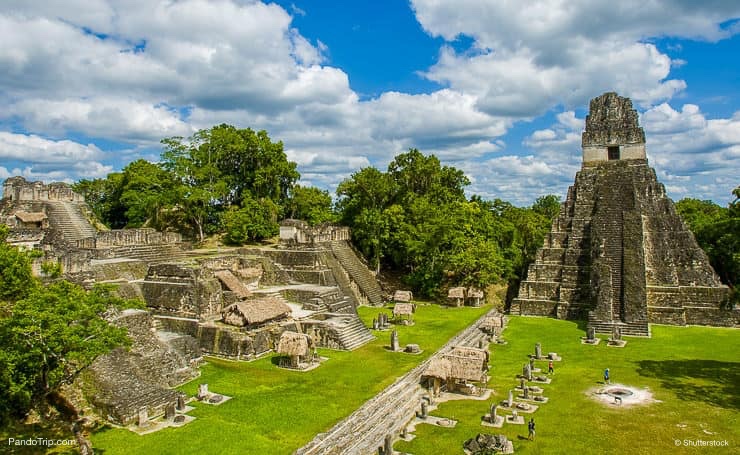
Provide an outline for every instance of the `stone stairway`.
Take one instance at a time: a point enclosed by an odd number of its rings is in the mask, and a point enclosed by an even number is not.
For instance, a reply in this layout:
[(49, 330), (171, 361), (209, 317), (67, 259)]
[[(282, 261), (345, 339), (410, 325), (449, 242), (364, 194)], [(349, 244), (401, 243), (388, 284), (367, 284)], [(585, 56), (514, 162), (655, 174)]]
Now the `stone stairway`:
[(370, 331), (363, 323), (358, 316), (352, 316), (345, 325), (336, 327), (339, 341), (342, 346), (347, 350), (353, 350), (376, 338), (374, 336)]
[(621, 330), (622, 335), (631, 336), (650, 337), (651, 333), (649, 325), (646, 321), (638, 321), (626, 323), (625, 322), (603, 321), (598, 321), (590, 317), (589, 319), (588, 326), (594, 328), (597, 334), (599, 333), (611, 335), (613, 330), (614, 326), (619, 326)]
[(82, 204), (69, 202), (55, 201), (46, 202), (48, 210), (48, 214), (51, 227), (62, 232), (64, 240), (72, 242), (85, 238), (94, 237), (97, 232), (96, 230), (82, 213)]
[(326, 303), (326, 306), (329, 311), (335, 313), (353, 313), (352, 301), (347, 297), (345, 296), (340, 299), (330, 302)]
[(353, 281), (355, 282), (367, 299), (369, 304), (374, 305), (382, 304), (383, 301), (382, 292), (377, 280), (367, 267), (359, 258), (346, 241), (335, 241), (330, 243), (332, 252), (336, 258), (347, 272)]
[[(318, 435), (306, 445), (294, 453), (298, 455), (309, 455), (368, 454), (377, 453), (377, 448), (383, 445), (384, 437), (389, 434), (395, 439), (401, 430), (414, 416), (420, 408), (422, 397), (427, 393), (419, 385), (423, 373), (434, 356), (432, 356), (389, 386), (367, 402), (352, 414), (341, 421), (327, 432)], [(448, 351), (455, 346), (463, 346), (478, 347), (478, 341), (485, 336), (478, 327), (483, 320), (494, 314), (492, 310), (446, 343), (435, 355)]]
[(108, 249), (101, 249), (98, 255), (100, 259), (121, 258), (126, 258), (140, 260), (149, 263), (153, 263), (170, 261), (174, 261), (185, 258), (188, 253), (178, 244), (151, 244), (149, 245), (133, 245), (116, 247)]

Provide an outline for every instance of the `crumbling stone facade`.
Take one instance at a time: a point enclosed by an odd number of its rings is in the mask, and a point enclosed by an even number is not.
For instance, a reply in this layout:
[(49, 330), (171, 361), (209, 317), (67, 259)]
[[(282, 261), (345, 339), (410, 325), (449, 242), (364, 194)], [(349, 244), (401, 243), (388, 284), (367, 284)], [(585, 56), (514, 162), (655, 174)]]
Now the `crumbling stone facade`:
[(6, 179), (3, 185), (3, 199), (8, 199), (12, 201), (52, 201), (75, 202), (84, 202), (84, 197), (80, 194), (74, 192), (68, 184), (60, 182), (54, 182), (47, 185), (40, 181), (30, 182), (21, 176), (16, 176)]
[(708, 259), (682, 221), (646, 159), (644, 133), (637, 123), (637, 115), (629, 99), (607, 93), (592, 100), (583, 138), (583, 164), (552, 227), (520, 287), (518, 297), (512, 301), (511, 312), (515, 314), (546, 315), (561, 318), (589, 319), (589, 325), (601, 332), (610, 332), (613, 326), (619, 326), (623, 334), (649, 336), (649, 323), (735, 326), (740, 320), (740, 310), (727, 309), (725, 304), (729, 289), (721, 283), (709, 264)]

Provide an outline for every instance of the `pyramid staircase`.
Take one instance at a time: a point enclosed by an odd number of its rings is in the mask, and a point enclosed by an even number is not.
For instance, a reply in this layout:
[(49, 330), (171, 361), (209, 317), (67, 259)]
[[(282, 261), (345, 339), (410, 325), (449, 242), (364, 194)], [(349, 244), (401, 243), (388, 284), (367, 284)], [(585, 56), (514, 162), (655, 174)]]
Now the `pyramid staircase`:
[(330, 245), (332, 253), (359, 288), (362, 293), (367, 299), (369, 304), (374, 305), (379, 305), (383, 303), (382, 291), (378, 283), (376, 278), (368, 268), (366, 264), (362, 262), (354, 251), (346, 241), (332, 241)]
[(72, 242), (86, 238), (94, 237), (97, 232), (84, 215), (82, 211), (83, 204), (79, 203), (56, 201), (48, 201), (46, 204), (48, 211), (48, 215), (51, 227), (58, 230), (62, 233), (64, 240)]
[(353, 350), (376, 338), (364, 324), (359, 317), (353, 315), (348, 317), (344, 318), (346, 322), (340, 326), (338, 323), (335, 327), (339, 343), (346, 350)]

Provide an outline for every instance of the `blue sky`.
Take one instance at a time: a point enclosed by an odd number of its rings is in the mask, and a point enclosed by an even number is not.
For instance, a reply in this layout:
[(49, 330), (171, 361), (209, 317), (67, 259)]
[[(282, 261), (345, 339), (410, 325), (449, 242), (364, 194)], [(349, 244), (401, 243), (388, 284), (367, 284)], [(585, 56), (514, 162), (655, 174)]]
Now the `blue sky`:
[(632, 98), (647, 136), (648, 158), (672, 198), (694, 197), (726, 204), (740, 179), (740, 2), (721, 1), (657, 0), (591, 1), (379, 0), (371, 2), (328, 1), (168, 0), (77, 0), (34, 2), (8, 0), (0, 4), (0, 158), (0, 180), (12, 175), (47, 181), (103, 177), (137, 158), (158, 159), (160, 138), (185, 135), (224, 122), (268, 131), (274, 140), (283, 140), (288, 157), (298, 163), (303, 183), (333, 190), (341, 180), (368, 164), (384, 169), (395, 155), (413, 146), (465, 171), (472, 181), (469, 192), (525, 205), (542, 194), (564, 195), (580, 165), (580, 135), (589, 99), (611, 90)]

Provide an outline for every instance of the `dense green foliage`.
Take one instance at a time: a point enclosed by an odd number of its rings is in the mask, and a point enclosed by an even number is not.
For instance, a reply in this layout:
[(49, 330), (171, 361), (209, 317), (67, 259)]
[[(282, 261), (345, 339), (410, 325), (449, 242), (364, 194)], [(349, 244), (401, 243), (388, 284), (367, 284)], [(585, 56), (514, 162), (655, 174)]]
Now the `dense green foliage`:
[(28, 255), (6, 244), (8, 229), (6, 225), (0, 223), (0, 303), (14, 301), (26, 297), (34, 280), (31, 271), (31, 260)]
[(352, 228), (353, 239), (362, 252), (379, 270), (382, 266), (404, 274), (406, 282), (422, 295), (435, 297), (452, 285), (469, 285), (483, 287), (490, 284), (515, 280), (526, 270), (559, 208), (559, 200), (555, 195), (539, 198), (532, 208), (518, 208), (501, 200), (485, 201), (475, 196), (468, 200), (463, 192), (469, 181), (462, 171), (441, 164), (434, 155), (426, 156), (413, 148), (408, 153), (398, 155), (389, 165), (386, 173), (370, 167), (358, 171), (338, 186), (338, 209), (342, 222)]
[(740, 186), (733, 191), (735, 200), (725, 208), (718, 205), (713, 202), (687, 198), (680, 201), (676, 204), (677, 210), (696, 237), (697, 242), (708, 255), (710, 262), (722, 281), (733, 289), (733, 300), (735, 304), (740, 303), (740, 292), (738, 292), (737, 285), (740, 281)]
[[(83, 180), (75, 184), (75, 190), (83, 193), (96, 214), (104, 223), (113, 228), (151, 226), (162, 230), (173, 229), (203, 240), (207, 234), (226, 232), (230, 243), (242, 243), (274, 235), (277, 231), (277, 221), (287, 210), (295, 183), (300, 176), (296, 169), (296, 163), (289, 161), (283, 150), (283, 142), (272, 142), (265, 131), (256, 132), (250, 129), (238, 129), (229, 125), (219, 125), (212, 128), (199, 131), (189, 138), (173, 137), (162, 140), (163, 150), (160, 163), (155, 164), (142, 160), (133, 161), (119, 173), (111, 173), (105, 179)], [(257, 215), (248, 228), (234, 230), (234, 221)], [(270, 216), (265, 216), (262, 210), (255, 211), (254, 204), (267, 204)], [(300, 209), (307, 214), (313, 210), (303, 197)], [(324, 201), (317, 201), (323, 208)], [(225, 229), (223, 221), (229, 222)]]
[(0, 402), (0, 422), (12, 416), (22, 418), (32, 407), (50, 400), (53, 404), (51, 397), (57, 395), (61, 386), (70, 383), (99, 356), (110, 351), (114, 347), (126, 344), (128, 340), (124, 329), (111, 326), (102, 316), (104, 312), (114, 308), (137, 306), (136, 302), (126, 301), (112, 296), (106, 288), (96, 288), (89, 292), (78, 286), (62, 280), (42, 287), (31, 274), (31, 262), (27, 254), (4, 243), (5, 229), (0, 227), (0, 264), (2, 268), (0, 284), (0, 388), (3, 392), (3, 398)]
[(327, 222), (332, 222), (336, 221), (336, 217), (333, 211), (332, 199), (328, 191), (319, 189), (314, 187), (306, 187), (295, 184), (287, 204), (285, 214), (287, 218), (304, 220), (311, 225), (315, 225)]

